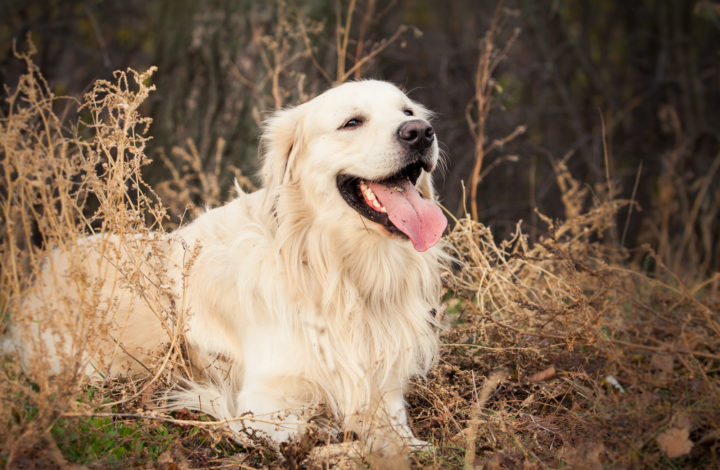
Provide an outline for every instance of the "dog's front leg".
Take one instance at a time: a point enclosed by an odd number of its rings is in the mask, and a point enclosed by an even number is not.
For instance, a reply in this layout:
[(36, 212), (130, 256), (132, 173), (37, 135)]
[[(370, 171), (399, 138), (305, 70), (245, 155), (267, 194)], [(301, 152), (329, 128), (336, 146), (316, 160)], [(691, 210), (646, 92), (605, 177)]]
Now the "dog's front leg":
[(346, 416), (346, 428), (355, 432), (365, 441), (368, 451), (388, 455), (392, 455), (429, 448), (429, 443), (416, 438), (409, 427), (402, 386), (396, 386), (387, 389), (381, 393), (379, 397), (362, 410)]
[(278, 444), (299, 438), (305, 431), (305, 423), (302, 417), (304, 411), (295, 400), (291, 400), (286, 394), (288, 389), (282, 384), (283, 380), (264, 377), (254, 377), (251, 381), (246, 381), (238, 395), (237, 408), (240, 412), (248, 413), (247, 418), (242, 421), (245, 432), (264, 438), (269, 439), (271, 444)]

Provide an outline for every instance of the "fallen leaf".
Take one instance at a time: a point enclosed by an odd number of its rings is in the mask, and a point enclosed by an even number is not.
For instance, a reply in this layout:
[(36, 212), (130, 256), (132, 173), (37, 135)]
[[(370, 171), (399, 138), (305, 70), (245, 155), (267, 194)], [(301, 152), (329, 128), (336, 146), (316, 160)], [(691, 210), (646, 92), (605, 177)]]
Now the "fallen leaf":
[(684, 331), (681, 335), (684, 345), (687, 349), (694, 350), (701, 343), (701, 339), (695, 334), (688, 331)]
[(536, 373), (529, 377), (528, 380), (532, 382), (539, 382), (550, 379), (555, 376), (556, 372), (554, 366), (550, 366), (544, 370)]
[(656, 440), (661, 450), (670, 458), (674, 458), (686, 455), (690, 452), (693, 446), (693, 442), (689, 438), (689, 429), (683, 427), (682, 429), (673, 427), (657, 436)]
[(601, 459), (601, 455), (605, 450), (603, 444), (596, 444), (589, 448), (589, 450), (586, 454), (586, 464), (585, 468), (595, 470), (602, 470), (603, 468)]
[(652, 355), (650, 362), (653, 367), (662, 371), (669, 374), (673, 372), (674, 366), (674, 358), (671, 354), (656, 353)]

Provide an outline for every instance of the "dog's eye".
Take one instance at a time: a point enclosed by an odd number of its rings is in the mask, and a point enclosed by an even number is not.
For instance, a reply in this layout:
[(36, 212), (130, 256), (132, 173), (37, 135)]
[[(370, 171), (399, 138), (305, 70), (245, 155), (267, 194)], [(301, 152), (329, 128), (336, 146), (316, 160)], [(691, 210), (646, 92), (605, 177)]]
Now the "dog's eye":
[(414, 114), (414, 112), (410, 109), (404, 109), (404, 114), (407, 116), (413, 116)]
[(345, 129), (349, 129), (356, 128), (362, 125), (363, 121), (361, 118), (353, 118), (349, 120), (340, 128)]

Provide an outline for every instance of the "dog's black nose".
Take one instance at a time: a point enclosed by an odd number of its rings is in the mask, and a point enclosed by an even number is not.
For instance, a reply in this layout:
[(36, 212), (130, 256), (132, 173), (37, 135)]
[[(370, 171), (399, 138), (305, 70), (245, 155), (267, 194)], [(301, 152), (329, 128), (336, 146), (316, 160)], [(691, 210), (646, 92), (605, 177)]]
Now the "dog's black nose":
[(428, 148), (433, 142), (434, 138), (434, 131), (431, 125), (422, 120), (417, 119), (405, 122), (398, 128), (397, 134), (400, 141), (406, 145), (410, 149), (418, 152), (422, 152)]

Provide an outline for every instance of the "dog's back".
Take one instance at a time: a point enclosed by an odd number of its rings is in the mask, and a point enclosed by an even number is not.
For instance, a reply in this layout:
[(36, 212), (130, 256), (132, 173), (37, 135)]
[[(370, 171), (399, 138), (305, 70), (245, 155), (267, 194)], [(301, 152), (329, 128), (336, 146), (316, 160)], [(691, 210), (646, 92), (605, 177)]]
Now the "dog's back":
[(12, 325), (12, 341), (19, 353), (26, 371), (45, 367), (57, 375), (66, 369), (95, 378), (121, 374), (133, 374), (150, 369), (168, 342), (174, 325), (176, 294), (170, 285), (177, 274), (173, 264), (168, 262), (169, 242), (160, 235), (141, 238), (137, 236), (96, 235), (79, 240), (75, 246), (53, 249), (46, 258), (32, 286), (22, 299), (16, 299)]

